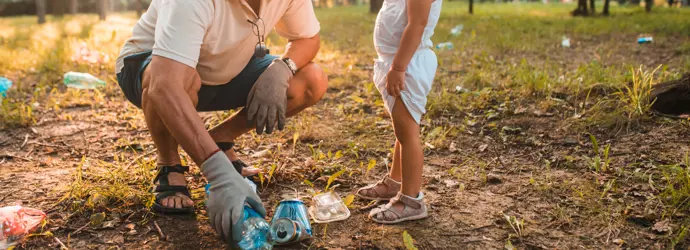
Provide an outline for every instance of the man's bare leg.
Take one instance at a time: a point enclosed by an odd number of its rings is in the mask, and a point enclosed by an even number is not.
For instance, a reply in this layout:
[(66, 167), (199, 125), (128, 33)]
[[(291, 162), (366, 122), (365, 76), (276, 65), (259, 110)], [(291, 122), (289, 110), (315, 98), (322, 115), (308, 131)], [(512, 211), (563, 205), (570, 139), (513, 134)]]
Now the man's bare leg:
[[(143, 73), (142, 84), (143, 88), (142, 101), (142, 108), (144, 112), (146, 123), (158, 152), (157, 161), (157, 166), (171, 166), (181, 163), (178, 148), (178, 143), (163, 122), (160, 116), (152, 105), (148, 94), (151, 78), (152, 77), (148, 66)], [(176, 208), (189, 207), (193, 206), (193, 200), (185, 195), (178, 193), (174, 196), (167, 197), (161, 200), (161, 205), (170, 208)], [(177, 186), (186, 186), (186, 180), (184, 174), (172, 172), (168, 174), (168, 181), (170, 185)], [(198, 89), (200, 86), (200, 82), (197, 84), (191, 84), (185, 90), (192, 99), (192, 103), (196, 106), (196, 98)]]
[[(316, 104), (323, 96), (327, 89), (328, 79), (322, 69), (316, 63), (309, 63), (298, 72), (289, 83), (287, 93), (288, 99), (287, 116), (290, 117), (295, 115), (307, 108)], [(252, 130), (255, 127), (247, 125), (247, 113), (244, 108), (219, 125), (213, 128), (209, 132), (215, 142), (233, 142), (240, 136)], [(239, 160), (234, 150), (227, 150), (226, 155), (232, 160)], [(241, 174), (246, 175), (255, 174), (259, 170), (247, 170), (251, 172)]]

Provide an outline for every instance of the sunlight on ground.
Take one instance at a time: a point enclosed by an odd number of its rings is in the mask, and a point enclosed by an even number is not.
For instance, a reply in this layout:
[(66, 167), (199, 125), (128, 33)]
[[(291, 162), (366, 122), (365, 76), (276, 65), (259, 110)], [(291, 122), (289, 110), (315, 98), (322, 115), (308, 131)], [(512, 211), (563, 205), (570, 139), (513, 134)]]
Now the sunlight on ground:
[[(688, 174), (679, 156), (684, 149), (663, 148), (664, 143), (645, 143), (639, 138), (687, 134), (687, 120), (666, 120), (650, 115), (646, 103), (651, 85), (673, 79), (690, 70), (690, 9), (657, 8), (648, 14), (638, 7), (611, 6), (612, 17), (575, 18), (568, 15), (575, 5), (557, 4), (476, 4), (474, 16), (468, 15), (466, 3), (446, 1), (433, 41), (453, 43), (453, 49), (437, 50), (439, 70), (427, 104), (428, 112), (421, 125), (425, 151), (429, 158), (425, 171), (435, 211), (447, 213), (412, 227), (389, 228), (364, 224), (347, 224), (327, 237), (326, 228), (319, 228), (318, 246), (336, 247), (340, 242), (331, 243), (339, 234), (354, 240), (351, 228), (358, 228), (366, 238), (372, 235), (390, 235), (406, 228), (427, 248), (433, 248), (433, 241), (455, 243), (459, 236), (443, 236), (448, 228), (490, 225), (471, 234), (495, 237), (494, 247), (525, 242), (546, 248), (562, 248), (561, 239), (588, 248), (615, 248), (608, 234), (630, 241), (672, 243), (682, 236), (690, 221), (677, 222), (676, 231), (646, 239), (647, 229), (625, 222), (631, 212), (654, 210), (654, 219), (686, 219), (687, 201), (690, 180), (674, 177)], [(14, 164), (25, 158), (29, 166), (68, 168), (74, 171), (65, 210), (78, 220), (93, 212), (138, 212), (151, 199), (148, 192), (153, 164), (152, 145), (140, 110), (125, 101), (114, 77), (114, 63), (136, 20), (133, 13), (112, 14), (102, 23), (93, 15), (49, 17), (47, 24), (37, 26), (35, 17), (0, 18), (0, 74), (16, 82), (0, 108), (0, 133), (11, 135), (10, 148), (23, 158), (6, 158)], [(371, 78), (374, 51), (372, 37), (375, 15), (368, 14), (366, 6), (316, 10), (321, 24), (322, 48), (315, 61), (329, 74), (330, 88), (323, 102), (290, 120), (286, 129), (269, 137), (251, 134), (239, 138), (243, 158), (262, 151), (268, 156), (252, 159), (259, 168), (275, 171), (265, 176), (307, 192), (321, 191), (330, 175), (341, 171), (339, 192), (345, 193), (368, 182), (387, 170), (394, 133)], [(36, 145), (36, 152), (23, 152), (21, 136), (36, 127), (66, 126), (57, 123), (90, 125), (98, 129), (69, 137), (56, 137), (44, 145), (57, 145), (58, 155)], [(61, 77), (67, 71), (88, 72), (108, 82), (106, 88), (90, 91), (66, 88)], [(508, 215), (526, 220), (526, 234), (514, 239), (512, 229), (502, 220)], [(273, 32), (267, 36), (272, 53), (281, 53), (286, 42)], [(201, 114), (207, 126), (217, 125), (232, 112)], [(81, 50), (98, 55), (104, 62), (78, 60)], [(636, 44), (637, 37), (644, 34), (654, 35), (654, 44)], [(280, 191), (266, 183), (272, 201), (279, 199)], [(204, 183), (197, 171), (192, 177), (196, 190)], [(461, 23), (465, 28), (459, 35), (450, 35), (450, 30)], [(560, 46), (564, 35), (572, 41), (570, 49)], [(82, 154), (78, 146), (101, 146)], [(383, 247), (400, 247), (396, 241), (384, 241)], [(60, 162), (54, 166), (40, 161), (46, 157)], [(482, 225), (471, 225), (467, 221), (483, 218)], [(64, 228), (81, 227), (68, 219)], [(597, 147), (589, 135), (596, 135), (602, 145)], [(551, 237), (550, 232), (579, 235)], [(637, 192), (651, 198), (640, 203)], [(498, 214), (484, 214), (485, 210), (503, 210)], [(203, 194), (195, 191), (195, 198), (201, 202)], [(466, 197), (475, 197), (482, 202), (473, 203)], [(74, 146), (59, 146), (63, 139)], [(498, 175), (499, 186), (490, 174)], [(607, 144), (616, 152), (609, 155)]]

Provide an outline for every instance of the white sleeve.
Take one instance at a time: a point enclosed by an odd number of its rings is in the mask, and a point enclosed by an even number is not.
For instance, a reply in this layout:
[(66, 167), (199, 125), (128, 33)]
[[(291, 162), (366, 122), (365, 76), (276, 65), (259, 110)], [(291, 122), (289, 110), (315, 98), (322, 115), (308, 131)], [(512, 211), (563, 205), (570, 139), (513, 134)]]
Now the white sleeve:
[(201, 48), (207, 29), (213, 21), (214, 8), (211, 0), (168, 0), (162, 2), (159, 9), (158, 18), (156, 23), (154, 43), (152, 54), (168, 58), (179, 62), (189, 66), (195, 69), (198, 62)]

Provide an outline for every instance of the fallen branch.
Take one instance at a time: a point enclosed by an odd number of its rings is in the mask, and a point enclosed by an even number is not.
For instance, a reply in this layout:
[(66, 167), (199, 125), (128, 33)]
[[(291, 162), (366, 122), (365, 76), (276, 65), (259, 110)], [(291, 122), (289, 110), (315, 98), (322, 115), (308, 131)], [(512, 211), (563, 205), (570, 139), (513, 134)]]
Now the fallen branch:
[(158, 232), (161, 239), (162, 240), (164, 241), (165, 240), (165, 236), (162, 231), (160, 227), (159, 226), (156, 221), (154, 221), (154, 225)]
[(61, 246), (61, 249), (70, 249), (66, 247), (59, 239), (60, 238), (54, 237), (55, 241)]
[(88, 223), (81, 227), (77, 229), (73, 232), (70, 234), (75, 235), (77, 234), (83, 230), (89, 225), (90, 225), (90, 222), (88, 222)]
[(127, 168), (131, 167), (134, 164), (144, 157), (145, 157), (152, 154), (156, 152), (156, 149), (154, 149), (150, 151), (145, 153), (144, 154), (139, 156), (132, 161), (127, 165)]
[(29, 135), (28, 132), (25, 136), (23, 143), (20, 145), (20, 149), (22, 149), (27, 143), (28, 141)]

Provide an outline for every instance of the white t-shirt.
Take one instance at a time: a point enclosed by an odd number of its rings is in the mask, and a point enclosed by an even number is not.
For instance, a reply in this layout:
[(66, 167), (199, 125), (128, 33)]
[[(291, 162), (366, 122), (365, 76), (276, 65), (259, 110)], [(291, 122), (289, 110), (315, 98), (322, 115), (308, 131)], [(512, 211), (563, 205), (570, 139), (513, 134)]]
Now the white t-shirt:
[[(152, 51), (153, 54), (174, 60), (196, 69), (204, 85), (219, 85), (227, 83), (241, 72), (253, 55), (258, 39), (253, 30), (253, 25), (246, 20), (257, 21), (257, 15), (245, 0), (153, 0), (148, 10), (139, 20), (134, 28), (132, 37), (126, 41), (116, 62), (117, 74), (124, 68), (123, 57), (145, 51)], [(275, 28), (279, 35), (290, 40), (310, 38), (319, 33), (320, 25), (315, 16), (311, 0), (261, 0), (259, 12), (259, 28), (265, 28), (264, 36)]]

